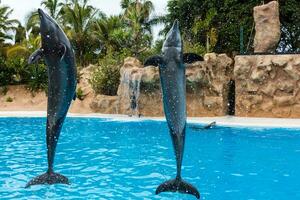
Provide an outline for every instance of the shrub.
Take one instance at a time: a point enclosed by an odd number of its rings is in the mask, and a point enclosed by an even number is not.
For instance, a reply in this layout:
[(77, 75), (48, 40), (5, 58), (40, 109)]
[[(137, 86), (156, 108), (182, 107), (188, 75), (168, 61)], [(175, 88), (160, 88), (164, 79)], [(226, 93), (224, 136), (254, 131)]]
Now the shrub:
[(7, 97), (6, 100), (6, 102), (13, 102), (13, 99), (11, 97)]
[(147, 82), (141, 81), (140, 86), (140, 91), (143, 91), (145, 93), (153, 93), (157, 91), (160, 91), (160, 85), (159, 78), (158, 80), (154, 80), (150, 82)]
[(0, 94), (5, 95), (6, 95), (8, 91), (8, 87), (6, 86), (2, 86), (4, 87), (0, 87)]
[(34, 92), (40, 90), (46, 90), (47, 88), (48, 83), (47, 70), (46, 66), (43, 64), (37, 64), (35, 65), (29, 65), (28, 68), (27, 73), (28, 73), (25, 81), (27, 85), (27, 88), (32, 92)]
[(205, 55), (203, 54), (207, 53), (205, 47), (198, 43), (192, 43), (188, 41), (185, 41), (184, 46), (184, 53), (195, 53), (199, 55)]
[(33, 92), (40, 90), (45, 90), (47, 87), (47, 69), (45, 65), (40, 63), (32, 65), (28, 65), (26, 59), (22, 57), (18, 57), (8, 58), (4, 64), (0, 65), (1, 70), (0, 71), (0, 86), (3, 85), (3, 86), (11, 84), (26, 84), (28, 89)]
[(0, 86), (5, 86), (11, 84), (13, 75), (14, 74), (14, 70), (10, 68), (7, 67), (4, 58), (0, 56)]
[(13, 58), (8, 58), (6, 61), (6, 66), (7, 70), (11, 72), (12, 74), (11, 80), (9, 84), (20, 84), (25, 83), (25, 80), (28, 75), (27, 75), (28, 73), (26, 71), (27, 61), (22, 57), (11, 57)]
[(90, 83), (92, 87), (97, 94), (100, 94), (114, 96), (117, 94), (118, 87), (120, 82), (120, 69), (117, 58), (116, 60), (110, 57), (105, 57), (105, 58), (99, 61), (99, 67), (93, 72), (91, 76)]
[(83, 101), (85, 97), (85, 96), (82, 89), (80, 88), (78, 88), (76, 92), (76, 96), (79, 100)]

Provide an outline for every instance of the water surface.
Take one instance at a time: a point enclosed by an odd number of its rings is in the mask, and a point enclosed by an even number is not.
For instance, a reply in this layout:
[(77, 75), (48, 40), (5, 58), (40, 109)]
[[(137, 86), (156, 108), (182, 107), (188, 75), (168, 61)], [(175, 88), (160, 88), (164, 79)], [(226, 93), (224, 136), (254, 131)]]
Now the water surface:
[[(68, 118), (65, 123), (59, 141), (55, 163), (55, 171), (67, 176), (71, 180), (71, 185), (34, 186), (29, 189), (23, 189), (27, 182), (35, 176), (45, 172), (47, 168), (45, 137), (45, 118), (0, 118), (0, 199), (7, 199), (122, 199), (196, 199), (192, 196), (183, 194), (163, 193), (155, 196), (155, 189), (162, 182), (175, 176), (176, 168), (172, 145), (165, 122), (155, 121), (119, 121), (108, 119), (86, 118)], [(187, 128), (187, 134), (183, 164), (183, 177), (199, 189), (203, 200), (289, 200), (300, 199), (300, 131), (294, 129), (230, 128), (218, 127), (204, 131)]]

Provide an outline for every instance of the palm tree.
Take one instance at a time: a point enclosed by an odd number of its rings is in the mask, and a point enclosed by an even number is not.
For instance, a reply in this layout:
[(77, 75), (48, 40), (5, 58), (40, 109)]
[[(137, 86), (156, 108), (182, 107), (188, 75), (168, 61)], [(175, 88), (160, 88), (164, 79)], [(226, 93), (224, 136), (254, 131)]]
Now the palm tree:
[[(44, 0), (41, 2), (41, 6), (43, 6), (47, 11), (51, 17), (60, 23), (61, 21), (62, 23), (62, 6), (64, 5), (61, 0)], [(25, 26), (27, 31), (30, 31), (31, 34), (35, 36), (37, 36), (39, 33), (39, 18), (38, 13), (35, 9), (34, 11), (30, 12), (27, 17)]]
[(106, 18), (108, 17), (101, 18), (95, 21), (92, 28), (96, 37), (100, 40), (101, 44), (101, 50), (104, 55), (106, 55), (109, 53), (118, 52), (122, 51), (122, 49), (126, 48), (130, 48), (130, 46), (127, 40), (131, 37), (130, 36), (129, 32), (126, 31), (126, 27), (124, 24), (121, 16), (113, 16)]
[(48, 11), (51, 17), (55, 19), (55, 20), (59, 20), (61, 17), (60, 13), (61, 11), (61, 7), (63, 6), (63, 2), (62, 4), (61, 0), (43, 0), (41, 3), (41, 5), (45, 7)]
[(71, 38), (71, 41), (76, 52), (79, 64), (83, 67), (88, 65), (95, 55), (93, 55), (93, 51), (98, 48), (99, 48), (100, 44), (94, 34), (91, 28), (93, 26), (93, 22), (99, 17), (103, 17), (105, 15), (99, 11), (99, 10), (88, 4), (89, 0), (67, 0), (66, 4), (63, 6), (64, 20), (66, 27), (67, 31), (67, 35)]
[(18, 20), (14, 19), (9, 19), (9, 17), (13, 11), (13, 9), (11, 9), (7, 6), (0, 6), (0, 43), (2, 43), (6, 40), (13, 39), (13, 36), (8, 33), (10, 31), (14, 31), (16, 28), (20, 23)]
[(133, 45), (133, 54), (137, 56), (138, 55), (149, 47), (150, 47), (152, 39), (151, 30), (152, 25), (153, 25), (158, 22), (155, 18), (151, 19), (150, 18), (152, 13), (154, 9), (153, 3), (149, 0), (122, 0), (121, 2), (121, 6), (124, 12), (123, 18), (130, 28), (131, 33), (132, 31), (132, 36), (131, 41)]
[(24, 27), (20, 24), (19, 24), (15, 31), (15, 44), (17, 43), (19, 44), (26, 40), (26, 31)]

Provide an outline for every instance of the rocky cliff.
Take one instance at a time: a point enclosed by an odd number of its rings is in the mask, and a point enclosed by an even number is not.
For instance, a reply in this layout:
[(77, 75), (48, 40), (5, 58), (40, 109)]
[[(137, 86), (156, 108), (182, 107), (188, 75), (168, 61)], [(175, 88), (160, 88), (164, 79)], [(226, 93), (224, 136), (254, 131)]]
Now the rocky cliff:
[(300, 55), (294, 54), (296, 55), (267, 55), (245, 56), (237, 56), (235, 59), (235, 65), (234, 72), (236, 84), (236, 115), (239, 116), (264, 117), (300, 117), (300, 94), (299, 90), (300, 82)]
[[(188, 116), (219, 116), (226, 115), (227, 111), (228, 97), (228, 85), (233, 73), (233, 61), (224, 54), (217, 55), (217, 54), (212, 53), (204, 55), (204, 61), (195, 63), (187, 66), (186, 70), (187, 84), (187, 108)], [(139, 61), (134, 58), (127, 58), (124, 63), (120, 71), (121, 82), (118, 91), (118, 97), (112, 101), (116, 102), (118, 109), (117, 113), (122, 114), (140, 114), (146, 116), (163, 116), (163, 111), (159, 75), (158, 68), (153, 66), (148, 67), (144, 67)]]
[(255, 29), (254, 48), (254, 52), (257, 53), (271, 53), (275, 52), (279, 42), (281, 34), (280, 26), (279, 13), (279, 3), (276, 1), (272, 1), (267, 4), (259, 6), (254, 7), (254, 13)]

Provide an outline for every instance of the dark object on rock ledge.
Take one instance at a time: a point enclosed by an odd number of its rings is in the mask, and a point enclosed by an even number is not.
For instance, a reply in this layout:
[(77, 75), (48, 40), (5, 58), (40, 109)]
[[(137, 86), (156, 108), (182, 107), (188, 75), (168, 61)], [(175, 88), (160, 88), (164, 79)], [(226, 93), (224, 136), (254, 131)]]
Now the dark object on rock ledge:
[(190, 126), (188, 127), (194, 130), (205, 130), (213, 128), (216, 126), (216, 122), (215, 121), (210, 123), (209, 124), (204, 126), (205, 127), (192, 126)]

